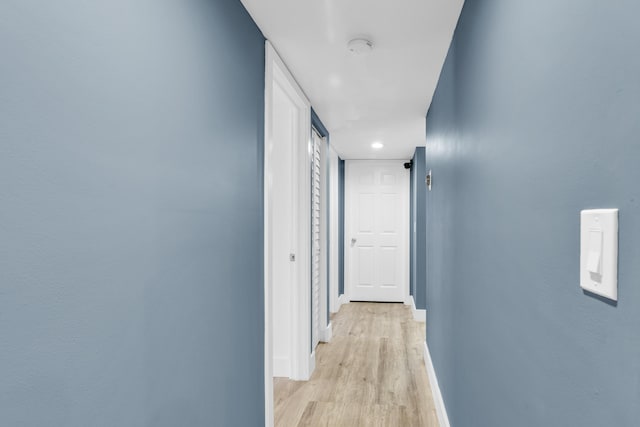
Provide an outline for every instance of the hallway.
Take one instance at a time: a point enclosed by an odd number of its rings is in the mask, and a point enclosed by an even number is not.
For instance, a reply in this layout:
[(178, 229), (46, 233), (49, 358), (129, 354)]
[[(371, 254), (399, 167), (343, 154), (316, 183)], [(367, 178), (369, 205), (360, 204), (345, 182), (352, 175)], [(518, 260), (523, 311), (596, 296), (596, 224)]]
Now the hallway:
[(277, 426), (502, 427), (640, 427), (640, 24), (640, 1), (382, 0), (209, 0), (159, 1), (0, 0), (0, 352), (0, 427), (273, 427)]
[(331, 317), (335, 333), (330, 344), (319, 344), (317, 351), (317, 365), (310, 382), (298, 382), (280, 378), (274, 380), (275, 419), (277, 427), (302, 426), (418, 426), (429, 427), (438, 425), (423, 358), (425, 324), (413, 320), (410, 306), (399, 304), (361, 303), (351, 303), (342, 306), (339, 312)]

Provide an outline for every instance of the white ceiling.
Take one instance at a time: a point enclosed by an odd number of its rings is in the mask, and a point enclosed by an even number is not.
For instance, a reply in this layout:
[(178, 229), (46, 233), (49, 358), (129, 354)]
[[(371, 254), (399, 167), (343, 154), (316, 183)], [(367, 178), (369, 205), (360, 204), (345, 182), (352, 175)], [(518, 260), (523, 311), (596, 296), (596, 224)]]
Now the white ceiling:
[[(425, 146), (425, 116), (431, 101), (462, 5), (464, 0), (241, 0), (264, 34), (272, 43), (310, 100), (314, 108), (330, 132), (331, 143), (343, 159), (410, 159), (416, 146)], [(373, 51), (365, 56), (351, 55), (347, 48), (348, 41), (357, 37), (365, 37), (374, 43)], [(373, 141), (382, 141), (385, 147), (377, 152), (370, 147)]]

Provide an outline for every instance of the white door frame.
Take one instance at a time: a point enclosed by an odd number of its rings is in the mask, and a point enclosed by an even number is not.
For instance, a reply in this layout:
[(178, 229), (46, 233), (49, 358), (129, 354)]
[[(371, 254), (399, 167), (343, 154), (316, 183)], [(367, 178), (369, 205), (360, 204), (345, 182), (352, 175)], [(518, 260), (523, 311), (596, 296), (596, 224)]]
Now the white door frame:
[(310, 352), (311, 317), (310, 302), (311, 295), (310, 284), (310, 249), (311, 229), (310, 206), (311, 178), (310, 174), (311, 114), (310, 102), (293, 77), (269, 41), (265, 45), (265, 117), (264, 160), (264, 273), (264, 345), (265, 427), (274, 426), (273, 402), (273, 325), (272, 321), (273, 291), (270, 248), (272, 236), (271, 223), (271, 148), (274, 144), (273, 135), (273, 88), (276, 83), (294, 100), (299, 111), (300, 129), (299, 144), (294, 147), (293, 156), (297, 161), (293, 162), (293, 176), (297, 177), (297, 187), (294, 191), (294, 206), (298, 205), (293, 227), (297, 234), (293, 241), (292, 254), (295, 254), (294, 270), (291, 300), (292, 337), (291, 378), (295, 380), (308, 380), (315, 366), (315, 354)]
[(330, 297), (330, 313), (336, 313), (339, 309), (339, 213), (339, 179), (338, 175), (339, 163), (339, 156), (330, 144), (327, 150), (327, 161), (329, 168), (329, 207), (330, 239), (329, 237), (330, 253), (329, 289)]
[[(351, 263), (351, 239), (353, 235), (352, 228), (353, 208), (352, 203), (354, 191), (351, 167), (355, 163), (376, 163), (392, 165), (399, 168), (404, 168), (404, 164), (407, 160), (345, 160), (345, 227), (344, 244), (345, 294), (347, 302), (351, 301), (353, 282), (352, 284)], [(404, 181), (402, 196), (402, 214), (406, 227), (403, 228), (403, 232), (401, 237), (402, 243), (403, 274), (402, 283), (404, 302), (406, 304), (411, 300), (409, 287), (410, 273), (410, 241), (409, 237), (410, 225), (410, 211), (409, 207), (410, 187), (409, 173)]]

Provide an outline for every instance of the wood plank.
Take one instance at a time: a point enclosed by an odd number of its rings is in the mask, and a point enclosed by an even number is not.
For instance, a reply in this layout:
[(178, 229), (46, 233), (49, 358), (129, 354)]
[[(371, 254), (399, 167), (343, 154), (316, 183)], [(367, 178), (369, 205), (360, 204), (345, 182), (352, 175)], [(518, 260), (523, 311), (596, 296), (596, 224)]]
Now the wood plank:
[(414, 321), (410, 307), (402, 304), (368, 303), (351, 303), (342, 306), (339, 313), (332, 315), (333, 335), (331, 343), (321, 343), (316, 350), (316, 368), (310, 381), (298, 382), (279, 378), (274, 380), (274, 408), (276, 427), (316, 426), (437, 427), (438, 423), (432, 396), (424, 363), (422, 351), (425, 334), (425, 324)]

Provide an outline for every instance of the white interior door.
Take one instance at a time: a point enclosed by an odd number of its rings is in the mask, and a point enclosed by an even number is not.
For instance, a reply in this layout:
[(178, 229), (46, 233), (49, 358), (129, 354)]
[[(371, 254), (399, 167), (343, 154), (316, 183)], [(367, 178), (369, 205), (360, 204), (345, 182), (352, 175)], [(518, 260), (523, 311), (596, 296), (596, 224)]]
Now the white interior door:
[(277, 377), (291, 377), (293, 336), (292, 326), (293, 306), (292, 294), (295, 281), (295, 265), (290, 258), (290, 254), (294, 253), (296, 231), (293, 227), (295, 216), (294, 157), (294, 148), (298, 141), (298, 107), (286, 91), (277, 82), (273, 87), (273, 116), (271, 155), (273, 168), (270, 175), (271, 183), (271, 229), (272, 235), (270, 252), (273, 292), (273, 375)]
[(309, 102), (286, 67), (268, 41), (266, 47), (265, 100), (265, 156), (264, 160), (265, 184), (265, 224), (264, 254), (265, 284), (265, 402), (266, 408), (265, 425), (273, 425), (273, 376), (288, 377), (295, 380), (308, 380), (315, 365), (314, 355), (310, 353), (311, 329), (310, 251), (311, 243), (311, 219), (309, 214), (311, 195), (310, 144), (311, 114)]
[(345, 199), (347, 216), (346, 221), (347, 230), (345, 234), (346, 242), (348, 290), (350, 301), (404, 302), (408, 298), (409, 256), (409, 171), (403, 167), (403, 161), (354, 160), (346, 162), (346, 195)]

